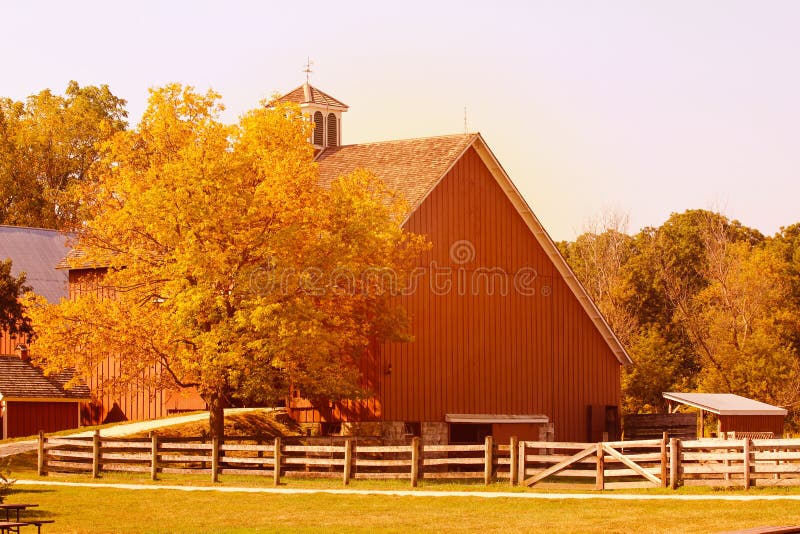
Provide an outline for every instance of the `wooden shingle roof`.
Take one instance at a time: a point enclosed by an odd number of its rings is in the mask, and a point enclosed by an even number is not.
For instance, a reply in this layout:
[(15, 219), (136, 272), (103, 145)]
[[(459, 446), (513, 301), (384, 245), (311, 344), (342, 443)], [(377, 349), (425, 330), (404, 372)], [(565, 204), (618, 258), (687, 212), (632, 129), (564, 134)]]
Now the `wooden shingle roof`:
[(389, 188), (403, 195), (414, 210), (464, 152), (477, 138), (477, 134), (455, 135), (340, 146), (326, 148), (317, 157), (322, 184), (327, 186), (337, 177), (348, 174), (359, 168), (372, 170)]
[(277, 99), (277, 102), (291, 102), (302, 106), (304, 104), (315, 104), (321, 106), (340, 109), (345, 112), (348, 108), (347, 105), (324, 92), (314, 87), (307, 83), (305, 83)]
[(5, 400), (42, 400), (65, 401), (89, 401), (91, 395), (88, 387), (82, 383), (70, 389), (64, 387), (73, 377), (73, 371), (65, 371), (57, 375), (45, 376), (41, 370), (30, 363), (21, 359), (17, 356), (0, 356), (0, 396)]

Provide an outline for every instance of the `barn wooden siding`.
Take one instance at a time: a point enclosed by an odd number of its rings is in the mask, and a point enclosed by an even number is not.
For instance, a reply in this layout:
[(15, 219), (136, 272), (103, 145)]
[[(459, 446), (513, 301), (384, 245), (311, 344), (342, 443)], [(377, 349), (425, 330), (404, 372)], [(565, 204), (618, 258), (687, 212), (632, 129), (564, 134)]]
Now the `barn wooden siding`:
[[(503, 414), (546, 414), (554, 424), (555, 439), (579, 441), (587, 438), (587, 406), (619, 406), (621, 365), (475, 150), (470, 148), (410, 217), (405, 228), (428, 236), (434, 247), (418, 261), (425, 271), (413, 293), (396, 299), (410, 314), (415, 341), (411, 343), (389, 343), (379, 347), (367, 381), (374, 384), (375, 399), (354, 410), (351, 403), (320, 411), (309, 409), (292, 412), (300, 421), (350, 420), (351, 412), (359, 413), (360, 420), (379, 419), (386, 421), (443, 421), (446, 413)], [(499, 286), (492, 295), (485, 278), (475, 274), (475, 270), (500, 268), (507, 276), (507, 295), (500, 294)], [(530, 296), (514, 289), (514, 275), (532, 269), (536, 270)], [(449, 292), (431, 290), (432, 276), (449, 268), (452, 287)], [(452, 260), (450, 247), (459, 247), (469, 255), (471, 245), (475, 258), (460, 264)], [(475, 279), (479, 279), (477, 291), (470, 286)]]
[(783, 433), (785, 418), (783, 415), (719, 415), (719, 432), (772, 432), (775, 437), (781, 437)]
[[(206, 404), (193, 389), (178, 392), (156, 387), (151, 384), (158, 378), (158, 370), (154, 368), (145, 372), (139, 377), (141, 385), (131, 388), (126, 394), (100, 386), (105, 376), (120, 376), (119, 362), (109, 353), (92, 375), (84, 378), (92, 393), (93, 402), (82, 406), (82, 424), (91, 425), (110, 422), (144, 420), (164, 417), (177, 411), (202, 410), (206, 408)], [(113, 298), (114, 294), (112, 289), (101, 287), (99, 282), (103, 274), (104, 269), (75, 269), (69, 271), (69, 285), (70, 299), (88, 293), (97, 293), (106, 298)]]
[(54, 432), (79, 427), (79, 411), (78, 402), (41, 402), (19, 401), (7, 401), (5, 416), (6, 439), (11, 438), (36, 435), (39, 431)]
[(18, 353), (15, 351), (17, 345), (26, 341), (25, 336), (23, 335), (18, 335), (14, 337), (6, 330), (2, 330), (0, 333), (0, 354), (7, 355), (13, 355)]

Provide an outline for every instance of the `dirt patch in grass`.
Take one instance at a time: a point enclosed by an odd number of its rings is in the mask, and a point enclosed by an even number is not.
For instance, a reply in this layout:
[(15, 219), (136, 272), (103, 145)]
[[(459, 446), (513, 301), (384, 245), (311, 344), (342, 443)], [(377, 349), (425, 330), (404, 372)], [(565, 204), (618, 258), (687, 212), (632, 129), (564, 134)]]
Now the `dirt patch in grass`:
[[(261, 439), (273, 439), (277, 436), (297, 436), (301, 434), (299, 426), (287, 415), (285, 411), (264, 409), (251, 412), (226, 415), (225, 420), (225, 435), (231, 437), (255, 437)], [(163, 427), (152, 431), (160, 437), (177, 438), (194, 437), (209, 438), (209, 425), (207, 420), (192, 422)], [(131, 437), (146, 437), (150, 435), (150, 431), (131, 435)]]

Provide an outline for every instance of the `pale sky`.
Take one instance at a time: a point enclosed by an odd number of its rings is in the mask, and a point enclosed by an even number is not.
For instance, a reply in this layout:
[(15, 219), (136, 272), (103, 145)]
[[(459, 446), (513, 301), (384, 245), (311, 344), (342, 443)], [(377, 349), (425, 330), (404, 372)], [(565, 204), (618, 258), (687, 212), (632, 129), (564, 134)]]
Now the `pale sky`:
[(221, 92), (230, 121), (275, 92), (286, 92), (303, 83), (306, 57), (314, 61), (311, 83), (351, 106), (341, 122), (344, 144), (464, 132), (464, 106), (470, 131), (480, 131), (554, 240), (573, 239), (600, 211), (612, 209), (630, 214), (630, 231), (661, 224), (671, 213), (693, 208), (712, 208), (768, 234), (800, 220), (800, 29), (800, 1), (520, 1), (288, 2), (232, 1), (41, 2), (0, 0), (2, 65), (0, 95), (20, 99), (47, 87), (61, 94), (72, 78), (82, 85), (107, 83), (115, 95), (127, 99), (131, 124), (137, 123), (145, 106), (148, 88), (175, 81)]

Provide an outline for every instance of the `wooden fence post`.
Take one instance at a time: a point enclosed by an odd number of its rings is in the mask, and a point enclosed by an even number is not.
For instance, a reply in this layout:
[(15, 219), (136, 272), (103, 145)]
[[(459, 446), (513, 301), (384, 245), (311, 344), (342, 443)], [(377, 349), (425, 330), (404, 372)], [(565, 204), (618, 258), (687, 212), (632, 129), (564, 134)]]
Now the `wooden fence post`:
[(524, 483), (526, 472), (526, 441), (519, 441), (518, 462), (518, 484), (521, 485)]
[(348, 485), (350, 481), (351, 476), (352, 456), (352, 440), (348, 438), (345, 441), (345, 447), (344, 456), (343, 481), (344, 485)]
[(604, 456), (603, 443), (599, 441), (596, 445), (596, 490), (604, 490)]
[(744, 489), (748, 490), (750, 486), (751, 456), (751, 439), (746, 437), (744, 440), (743, 449), (743, 465), (744, 485)]
[(92, 457), (92, 478), (98, 478), (100, 470), (100, 462), (101, 446), (99, 430), (95, 430), (92, 437), (92, 444), (93, 448)]
[(484, 470), (484, 481), (485, 485), (489, 485), (492, 481), (493, 467), (493, 437), (489, 434), (485, 439), (485, 447)]
[[(727, 457), (725, 459), (723, 463), (726, 468), (730, 467), (730, 461), (727, 456), (731, 451), (731, 449), (723, 449), (724, 453)], [(731, 477), (730, 471), (726, 470), (723, 476), (724, 480), (729, 481)], [(727, 440), (727, 432), (721, 432), (721, 439)]]
[(46, 469), (45, 448), (46, 439), (43, 431), (40, 431), (39, 434), (38, 446), (37, 469), (37, 473), (39, 477), (47, 475)]
[(510, 438), (509, 453), (509, 473), (510, 485), (514, 486), (517, 484), (518, 472), (518, 460), (519, 456), (518, 443), (518, 439), (515, 435)]
[(156, 481), (158, 472), (158, 436), (155, 432), (151, 432), (151, 480)]
[(681, 441), (676, 438), (670, 438), (670, 488), (674, 490), (678, 487), (681, 481), (680, 470), (681, 472)]
[(660, 447), (661, 459), (661, 477), (662, 487), (664, 488), (668, 487), (668, 455), (667, 451), (668, 437), (668, 433), (664, 432), (662, 435), (662, 439)]
[(275, 487), (280, 485), (281, 471), (281, 440), (280, 436), (276, 436), (274, 440), (273, 465), (274, 476), (273, 478)]
[(419, 475), (420, 453), (420, 437), (413, 437), (411, 443), (411, 486), (416, 488), (418, 481)]
[(211, 467), (212, 477), (212, 482), (218, 482), (219, 464), (219, 438), (215, 435), (212, 439), (212, 463)]

